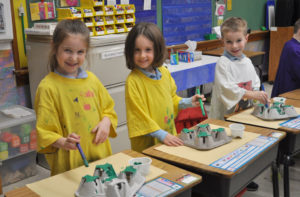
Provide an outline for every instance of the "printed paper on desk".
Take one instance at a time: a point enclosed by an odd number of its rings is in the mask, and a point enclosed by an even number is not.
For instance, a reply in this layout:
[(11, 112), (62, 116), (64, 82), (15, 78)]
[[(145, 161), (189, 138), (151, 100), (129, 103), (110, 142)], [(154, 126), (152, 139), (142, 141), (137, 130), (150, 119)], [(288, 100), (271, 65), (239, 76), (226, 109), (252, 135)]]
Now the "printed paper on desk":
[[(251, 114), (253, 110), (253, 108), (250, 108), (250, 109), (243, 111), (232, 116), (227, 119), (228, 120), (236, 122), (245, 123), (247, 124), (261, 126), (274, 129), (278, 129), (279, 128), (281, 123), (285, 122), (286, 120), (268, 121), (258, 118)], [(294, 108), (299, 115), (300, 113), (300, 108), (298, 108), (294, 107)]]
[[(185, 146), (172, 147), (164, 145), (159, 146), (155, 148), (157, 150), (186, 159), (199, 163), (203, 164), (208, 165), (226, 155), (252, 140), (261, 135), (259, 134), (245, 131), (242, 139), (238, 138), (239, 139), (232, 139), (232, 142), (226, 144), (210, 150), (202, 151)], [(216, 129), (221, 127), (226, 129), (225, 130), (226, 132), (230, 137), (231, 133), (229, 127), (224, 127), (216, 125), (210, 124), (211, 129)]]
[[(88, 174), (93, 174), (96, 165), (102, 164), (109, 163), (113, 165), (114, 169), (117, 174), (127, 166), (129, 165), (128, 161), (134, 157), (132, 157), (123, 153), (117, 153), (106, 158), (90, 163), (89, 162), (89, 167), (82, 166), (60, 174), (42, 180), (34, 183), (28, 184), (26, 186), (39, 195), (45, 197), (59, 197), (74, 196), (74, 193), (77, 189), (80, 183), (82, 177)], [(146, 177), (146, 181), (152, 180), (167, 172), (152, 165), (150, 167), (150, 173)]]

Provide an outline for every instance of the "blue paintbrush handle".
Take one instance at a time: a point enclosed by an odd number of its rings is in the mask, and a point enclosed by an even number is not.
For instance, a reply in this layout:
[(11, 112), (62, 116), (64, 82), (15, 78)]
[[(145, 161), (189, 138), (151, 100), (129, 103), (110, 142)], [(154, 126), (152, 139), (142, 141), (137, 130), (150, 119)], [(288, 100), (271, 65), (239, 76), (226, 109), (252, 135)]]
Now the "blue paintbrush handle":
[(84, 164), (87, 168), (89, 166), (88, 163), (88, 162), (85, 156), (81, 147), (79, 143), (76, 143), (76, 145), (84, 162)]

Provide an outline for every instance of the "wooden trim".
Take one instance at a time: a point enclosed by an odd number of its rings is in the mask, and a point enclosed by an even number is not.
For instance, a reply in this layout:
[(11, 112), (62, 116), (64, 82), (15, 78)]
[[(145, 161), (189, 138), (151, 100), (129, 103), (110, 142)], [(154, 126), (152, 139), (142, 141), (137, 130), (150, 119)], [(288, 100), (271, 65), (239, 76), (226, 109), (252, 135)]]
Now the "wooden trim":
[(252, 32), (251, 32), (248, 39), (248, 42), (254, 42), (252, 41), (262, 40), (269, 39), (270, 37), (270, 31), (263, 31), (257, 30)]
[(16, 70), (20, 69), (20, 62), (18, 48), (17, 38), (16, 27), (15, 19), (14, 8), (14, 1), (12, 0), (10, 0), (11, 7), (12, 21), (13, 33), (12, 48), (14, 61), (14, 65)]
[(21, 86), (28, 85), (29, 83), (29, 73), (28, 68), (22, 68), (20, 69), (15, 69), (14, 73), (16, 77), (16, 84), (17, 86)]
[[(219, 39), (215, 39), (217, 40), (211, 40), (201, 41), (197, 42), (197, 46), (196, 50), (203, 51), (210, 50), (218, 48), (223, 47), (223, 44), (221, 40)], [(248, 42), (251, 42), (259, 40), (264, 40), (269, 38), (270, 36), (270, 32), (268, 31), (261, 31), (258, 30), (251, 32), (249, 36)], [(173, 49), (174, 51), (183, 50), (184, 50), (188, 48), (187, 45), (183, 44), (178, 44), (180, 45), (175, 45), (169, 46), (166, 48), (170, 50)]]

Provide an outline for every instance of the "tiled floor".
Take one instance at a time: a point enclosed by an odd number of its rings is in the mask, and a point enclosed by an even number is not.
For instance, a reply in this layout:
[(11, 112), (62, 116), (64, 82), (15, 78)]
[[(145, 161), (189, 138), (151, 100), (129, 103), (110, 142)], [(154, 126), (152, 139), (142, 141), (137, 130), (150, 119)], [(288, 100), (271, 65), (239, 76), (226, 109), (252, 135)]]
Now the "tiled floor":
[[(259, 184), (259, 188), (258, 191), (254, 192), (248, 192), (248, 191), (242, 196), (245, 197), (269, 197), (273, 196), (272, 184), (271, 175), (271, 170), (272, 169), (268, 168), (255, 179), (254, 181)], [(300, 196), (300, 188), (299, 190), (300, 183), (300, 156), (295, 159), (296, 163), (294, 167), (290, 167), (290, 191), (291, 197), (296, 197)], [(49, 170), (39, 166), (37, 166), (37, 175), (18, 182), (14, 184), (12, 184), (3, 188), (4, 192), (4, 193), (17, 188), (24, 186), (29, 183), (30, 183), (46, 178), (50, 176), (50, 174)], [(280, 178), (279, 184), (280, 182), (280, 196), (283, 196), (283, 174), (281, 169), (279, 176)], [(271, 93), (272, 86), (268, 83), (264, 83), (266, 92), (267, 92), (269, 96)], [(207, 105), (206, 109), (208, 110), (209, 109), (209, 105)]]

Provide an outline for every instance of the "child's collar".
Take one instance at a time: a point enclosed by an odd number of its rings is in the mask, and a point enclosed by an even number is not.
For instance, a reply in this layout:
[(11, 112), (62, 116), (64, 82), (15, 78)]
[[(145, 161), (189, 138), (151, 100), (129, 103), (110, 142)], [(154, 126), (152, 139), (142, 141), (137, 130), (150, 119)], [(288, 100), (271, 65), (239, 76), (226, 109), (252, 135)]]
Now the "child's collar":
[(66, 77), (64, 78), (76, 79), (80, 79), (87, 78), (88, 76), (87, 72), (80, 67), (79, 66), (78, 71), (77, 77), (73, 76), (66, 75), (61, 73), (56, 70), (58, 69), (54, 69), (54, 71), (55, 73), (60, 75), (61, 76)]
[(232, 61), (240, 60), (244, 58), (246, 56), (242, 53), (241, 57), (237, 57), (232, 55), (226, 50), (225, 49), (223, 55)]
[(158, 70), (159, 69), (154, 67), (153, 69), (155, 70), (155, 74), (147, 71), (146, 70), (139, 67), (136, 68), (139, 70), (148, 77), (152, 79), (154, 79), (159, 80), (161, 77), (161, 72)]

